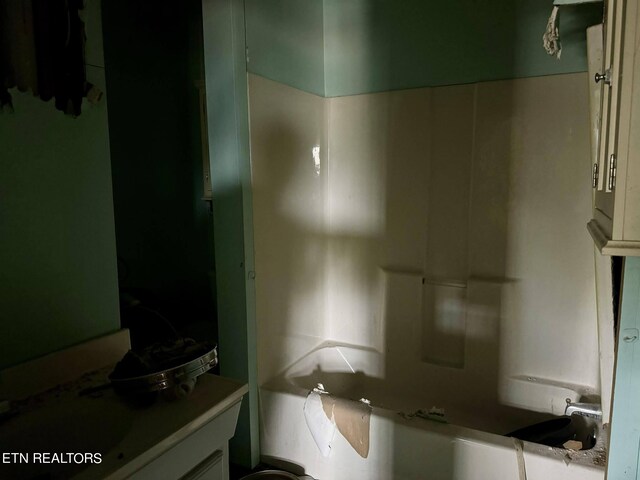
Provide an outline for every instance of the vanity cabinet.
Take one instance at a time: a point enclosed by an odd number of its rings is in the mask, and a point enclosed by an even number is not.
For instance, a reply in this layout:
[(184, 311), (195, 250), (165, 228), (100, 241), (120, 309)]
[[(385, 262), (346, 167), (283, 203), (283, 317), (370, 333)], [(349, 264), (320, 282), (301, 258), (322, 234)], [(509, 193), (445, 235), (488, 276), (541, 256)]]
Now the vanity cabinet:
[[(128, 426), (125, 436), (103, 454), (101, 463), (85, 470), (72, 479), (77, 480), (157, 480), (161, 479), (184, 480), (229, 480), (229, 455), (228, 442), (234, 435), (243, 396), (248, 392), (248, 385), (216, 375), (206, 374), (199, 377), (197, 386), (187, 398), (174, 401), (158, 401), (149, 407), (133, 409), (127, 405), (123, 406)], [(105, 407), (123, 404), (122, 400), (111, 391), (103, 396)]]
[(16, 401), (15, 411), (0, 423), (0, 450), (28, 455), (33, 452), (81, 452), (99, 454), (100, 461), (87, 463), (57, 462), (0, 462), (0, 479), (69, 478), (75, 480), (229, 480), (229, 441), (234, 435), (243, 397), (248, 393), (248, 384), (208, 373), (198, 377), (196, 386), (187, 397), (171, 401), (160, 397), (150, 404), (142, 405), (134, 399), (123, 397), (110, 388), (109, 377), (115, 365), (130, 349), (129, 332), (122, 330), (22, 364), (0, 370), (0, 397)]
[(163, 478), (168, 478), (180, 480), (229, 480), (229, 473), (228, 442), (234, 433), (241, 404), (238, 402), (187, 436), (183, 440), (143, 467), (130, 476), (124, 477), (133, 480), (155, 480)]
[[(589, 48), (590, 82), (594, 82), (590, 89), (592, 105), (592, 127), (598, 130), (592, 139), (592, 148), (594, 152), (594, 161), (592, 167), (594, 195), (593, 217), (587, 227), (600, 251), (608, 255), (640, 255), (640, 54), (639, 34), (640, 13), (638, 9), (639, 0), (605, 0), (605, 20), (602, 30), (602, 46), (600, 58), (591, 34)], [(599, 102), (599, 108), (593, 108), (594, 99)]]
[[(234, 434), (243, 396), (247, 393), (247, 386), (225, 378), (207, 374), (200, 377), (196, 388), (190, 396), (183, 401), (169, 402), (158, 405), (156, 410), (163, 408), (164, 412), (150, 410), (149, 415), (155, 415), (144, 424), (145, 436), (141, 435), (139, 441), (123, 442), (121, 448), (126, 458), (135, 456), (136, 451), (141, 453), (127, 464), (103, 476), (93, 476), (92, 478), (143, 480), (174, 479), (179, 480), (229, 480), (229, 458), (228, 443)], [(107, 454), (104, 463), (108, 464), (113, 458), (113, 454)], [(158, 442), (150, 442), (148, 438), (157, 438)], [(186, 422), (179, 417), (190, 420)], [(93, 470), (92, 475), (99, 473)]]

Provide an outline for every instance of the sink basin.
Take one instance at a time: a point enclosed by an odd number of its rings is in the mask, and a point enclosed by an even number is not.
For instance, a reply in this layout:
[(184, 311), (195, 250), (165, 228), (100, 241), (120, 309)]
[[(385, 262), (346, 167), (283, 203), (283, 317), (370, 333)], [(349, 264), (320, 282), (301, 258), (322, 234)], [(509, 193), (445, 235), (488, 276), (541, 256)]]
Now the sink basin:
[[(111, 395), (98, 398), (72, 396), (47, 402), (43, 406), (19, 413), (13, 417), (0, 422), (0, 452), (24, 454), (20, 457), (15, 457), (12, 464), (0, 464), (0, 479), (67, 479), (92, 465), (91, 459), (96, 460), (96, 455), (89, 458), (84, 454), (99, 454), (102, 458), (119, 443), (130, 429), (132, 417), (131, 411)], [(52, 458), (54, 453), (62, 457), (65, 463), (53, 460), (53, 463), (44, 463), (37, 454), (47, 453)], [(69, 458), (68, 453), (79, 453), (83, 455)]]

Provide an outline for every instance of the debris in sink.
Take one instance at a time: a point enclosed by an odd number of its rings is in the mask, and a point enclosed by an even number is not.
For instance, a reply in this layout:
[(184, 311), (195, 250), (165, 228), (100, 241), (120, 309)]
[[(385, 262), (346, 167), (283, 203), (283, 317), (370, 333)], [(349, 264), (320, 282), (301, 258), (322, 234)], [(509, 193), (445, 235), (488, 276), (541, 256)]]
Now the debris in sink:
[(575, 440), (567, 440), (563, 445), (564, 448), (568, 450), (577, 451), (582, 450), (583, 445), (581, 441)]
[(86, 388), (82, 390), (78, 393), (78, 396), (88, 396), (92, 398), (98, 398), (103, 396), (105, 390), (112, 388), (112, 383), (106, 383), (101, 385)]
[(89, 390), (97, 385), (103, 385), (109, 372), (109, 367), (105, 367), (94, 371), (86, 373), (79, 378), (70, 382), (57, 385), (47, 390), (22, 398), (11, 401), (12, 412), (16, 414), (31, 411), (51, 402), (59, 402), (64, 401), (64, 398), (72, 395), (76, 395), (86, 390)]

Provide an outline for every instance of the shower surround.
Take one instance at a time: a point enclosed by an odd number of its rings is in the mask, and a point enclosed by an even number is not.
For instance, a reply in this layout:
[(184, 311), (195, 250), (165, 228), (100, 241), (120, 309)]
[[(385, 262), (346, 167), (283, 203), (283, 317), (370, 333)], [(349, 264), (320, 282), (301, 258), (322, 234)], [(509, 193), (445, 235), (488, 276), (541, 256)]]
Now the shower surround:
[[(417, 478), (422, 463), (393, 462), (393, 475), (373, 466), (408, 442), (427, 456), (429, 440), (412, 439), (416, 427), (396, 426), (388, 442), (379, 435), (397, 416), (377, 410), (385, 404), (384, 398), (373, 398), (371, 457), (363, 461), (353, 450), (321, 457), (302, 418), (305, 389), (284, 380), (287, 371), (321, 346), (338, 345), (375, 353), (377, 368), (361, 368), (375, 391), (393, 397), (391, 410), (438, 407), (454, 412), (451, 422), (462, 425), (440, 432), (457, 445), (483, 444), (480, 453), (491, 447), (517, 458), (510, 440), (496, 435), (564, 411), (566, 397), (573, 401), (600, 394), (593, 247), (583, 228), (591, 206), (586, 73), (578, 73), (328, 98), (320, 97), (252, 74), (249, 78), (252, 170), (254, 210), (259, 377), (261, 388), (261, 447), (263, 454), (300, 465), (308, 474), (322, 478), (377, 478)], [(589, 467), (567, 465), (551, 450), (539, 472), (576, 471), (577, 478), (604, 478), (601, 457)], [(358, 462), (371, 462), (361, 477), (347, 475)], [(344, 371), (319, 360), (316, 367), (328, 375)], [(446, 427), (423, 425), (418, 432)], [(472, 478), (444, 473), (439, 478)]]

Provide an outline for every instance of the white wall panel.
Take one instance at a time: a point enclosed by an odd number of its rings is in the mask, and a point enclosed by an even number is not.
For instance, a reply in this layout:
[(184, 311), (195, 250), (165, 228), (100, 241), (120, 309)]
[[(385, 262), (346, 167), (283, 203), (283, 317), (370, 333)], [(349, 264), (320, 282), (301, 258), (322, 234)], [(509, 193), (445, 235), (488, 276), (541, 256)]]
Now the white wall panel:
[[(412, 354), (387, 359), (387, 376), (418, 379), (416, 389), (438, 384), (445, 398), (481, 398), (520, 407), (559, 413), (559, 400), (569, 389), (577, 395), (597, 391), (599, 379), (593, 253), (584, 224), (590, 213), (588, 100), (586, 74), (570, 74), (458, 86), (419, 89), (324, 99), (254, 76), (250, 83), (253, 169), (254, 173), (259, 337), (261, 360), (272, 362), (261, 366), (263, 381), (322, 340), (359, 345), (398, 355), (407, 347)], [(390, 295), (388, 289), (401, 288), (391, 280), (405, 275), (423, 282), (422, 299), (403, 306), (386, 304), (402, 296)], [(322, 168), (318, 177), (311, 170), (310, 147), (321, 144)], [(456, 288), (454, 318), (447, 302), (432, 292)], [(446, 341), (455, 346), (455, 352), (441, 351)], [(412, 337), (411, 345), (389, 345)], [(411, 318), (419, 324), (409, 327), (405, 323)]]

